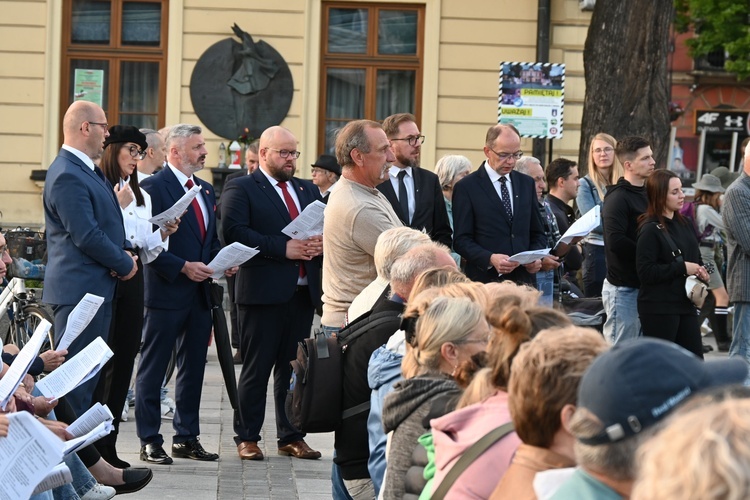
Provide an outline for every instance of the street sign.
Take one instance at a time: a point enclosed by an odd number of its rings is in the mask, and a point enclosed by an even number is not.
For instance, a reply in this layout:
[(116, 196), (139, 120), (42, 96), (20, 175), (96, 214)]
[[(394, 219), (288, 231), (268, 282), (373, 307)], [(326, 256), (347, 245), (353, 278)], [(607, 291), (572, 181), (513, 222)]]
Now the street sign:
[(708, 109), (710, 110), (695, 110), (695, 133), (699, 134), (705, 129), (707, 134), (717, 134), (730, 135), (734, 132), (744, 135), (750, 135), (750, 111), (742, 110)]
[(514, 125), (522, 137), (539, 138), (561, 138), (563, 131), (564, 88), (565, 72), (565, 64), (516, 62), (500, 62), (498, 110), (498, 123)]

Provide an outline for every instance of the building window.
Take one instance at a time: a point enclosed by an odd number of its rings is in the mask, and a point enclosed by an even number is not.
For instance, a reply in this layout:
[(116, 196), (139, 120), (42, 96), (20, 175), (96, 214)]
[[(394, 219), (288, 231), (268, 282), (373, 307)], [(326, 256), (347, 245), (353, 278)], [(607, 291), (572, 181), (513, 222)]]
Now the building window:
[(83, 99), (100, 102), (107, 115), (109, 124), (123, 124), (157, 129), (164, 126), (165, 106), (168, 0), (64, 0), (63, 8), (64, 12), (62, 50), (61, 108), (62, 114), (75, 99)]
[(333, 152), (336, 132), (349, 121), (359, 119), (383, 120), (392, 113), (411, 112), (420, 120), (424, 26), (424, 5), (323, 2), (321, 87), (319, 138), (318, 151)]

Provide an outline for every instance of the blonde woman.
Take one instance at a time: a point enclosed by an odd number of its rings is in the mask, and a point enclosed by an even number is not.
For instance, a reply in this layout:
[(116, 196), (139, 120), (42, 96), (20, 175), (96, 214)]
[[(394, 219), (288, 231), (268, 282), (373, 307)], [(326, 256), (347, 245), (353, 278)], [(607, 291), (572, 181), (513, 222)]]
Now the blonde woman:
[[(580, 179), (580, 184), (576, 201), (582, 215), (596, 206), (601, 206), (607, 190), (607, 186), (615, 184), (623, 174), (623, 167), (615, 155), (616, 139), (607, 133), (598, 133), (592, 139), (589, 147), (587, 175)], [(596, 297), (601, 296), (602, 285), (606, 275), (606, 268), (602, 225), (590, 233), (584, 241), (583, 286), (586, 297)]]

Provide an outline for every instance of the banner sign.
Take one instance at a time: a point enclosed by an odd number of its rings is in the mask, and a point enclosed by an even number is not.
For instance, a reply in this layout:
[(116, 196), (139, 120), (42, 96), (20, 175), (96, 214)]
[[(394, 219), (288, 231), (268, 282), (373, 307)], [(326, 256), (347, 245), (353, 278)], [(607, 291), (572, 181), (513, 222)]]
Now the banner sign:
[(728, 109), (715, 110), (717, 109), (711, 109), (707, 110), (695, 110), (695, 133), (699, 134), (705, 129), (707, 134), (721, 134), (730, 135), (734, 132), (738, 132), (741, 135), (750, 135), (750, 111)]
[(499, 77), (498, 123), (514, 125), (522, 137), (554, 139), (562, 137), (563, 123), (565, 64), (517, 62), (501, 62)]

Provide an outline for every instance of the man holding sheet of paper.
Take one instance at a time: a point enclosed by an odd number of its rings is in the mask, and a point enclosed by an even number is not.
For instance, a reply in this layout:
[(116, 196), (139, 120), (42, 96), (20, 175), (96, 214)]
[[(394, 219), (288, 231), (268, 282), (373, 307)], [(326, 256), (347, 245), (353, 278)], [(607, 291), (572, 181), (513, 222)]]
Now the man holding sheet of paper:
[[(216, 460), (219, 455), (205, 451), (199, 441), (199, 410), (208, 342), (212, 327), (209, 293), (209, 279), (215, 271), (207, 265), (220, 249), (216, 226), (214, 189), (211, 185), (193, 175), (204, 167), (207, 151), (200, 127), (181, 123), (171, 128), (167, 137), (168, 167), (144, 180), (141, 186), (151, 197), (154, 214), (160, 214), (171, 207), (196, 185), (200, 190), (190, 203), (177, 231), (171, 235), (169, 247), (145, 267), (145, 317), (143, 343), (136, 383), (136, 425), (141, 444), (140, 460), (156, 464), (171, 464), (173, 459), (163, 450), (163, 438), (161, 434), (160, 389), (173, 348), (177, 343), (178, 371), (175, 391), (176, 409), (173, 421), (174, 435), (172, 448), (173, 456), (198, 460)], [(231, 275), (236, 268), (226, 271)]]
[[(295, 356), (297, 343), (309, 335), (315, 306), (320, 303), (322, 238), (320, 234), (297, 239), (283, 233), (285, 229), (295, 218), (315, 220), (310, 213), (300, 216), (305, 209), (321, 198), (318, 188), (310, 182), (296, 178), (297, 140), (289, 130), (276, 126), (264, 131), (259, 141), (260, 167), (250, 175), (235, 179), (227, 185), (222, 197), (222, 215), (224, 238), (227, 243), (239, 242), (249, 247), (257, 247), (261, 253), (241, 266), (236, 278), (235, 298), (238, 308), (238, 323), (240, 330), (240, 348), (243, 364), (238, 383), (240, 422), (235, 424), (236, 440), (240, 457), (246, 460), (263, 460), (263, 454), (257, 445), (264, 419), (267, 385), (272, 369), (274, 373), (274, 394), (277, 421), (276, 426), (279, 452), (299, 458), (320, 458), (320, 453), (309, 448), (303, 439), (304, 435), (287, 420), (284, 405), (290, 377), (290, 362)], [(307, 233), (304, 228), (298, 227), (285, 232), (293, 234)]]
[[(576, 199), (579, 186), (579, 177), (577, 163), (564, 158), (557, 158), (548, 164), (546, 170), (546, 180), (549, 187), (549, 192), (547, 199), (561, 234), (564, 234), (577, 219), (576, 211), (570, 206), (570, 202)], [(578, 237), (564, 255), (564, 268), (563, 273), (578, 286), (575, 274), (581, 267), (583, 259), (581, 249), (577, 243), (583, 238)]]

